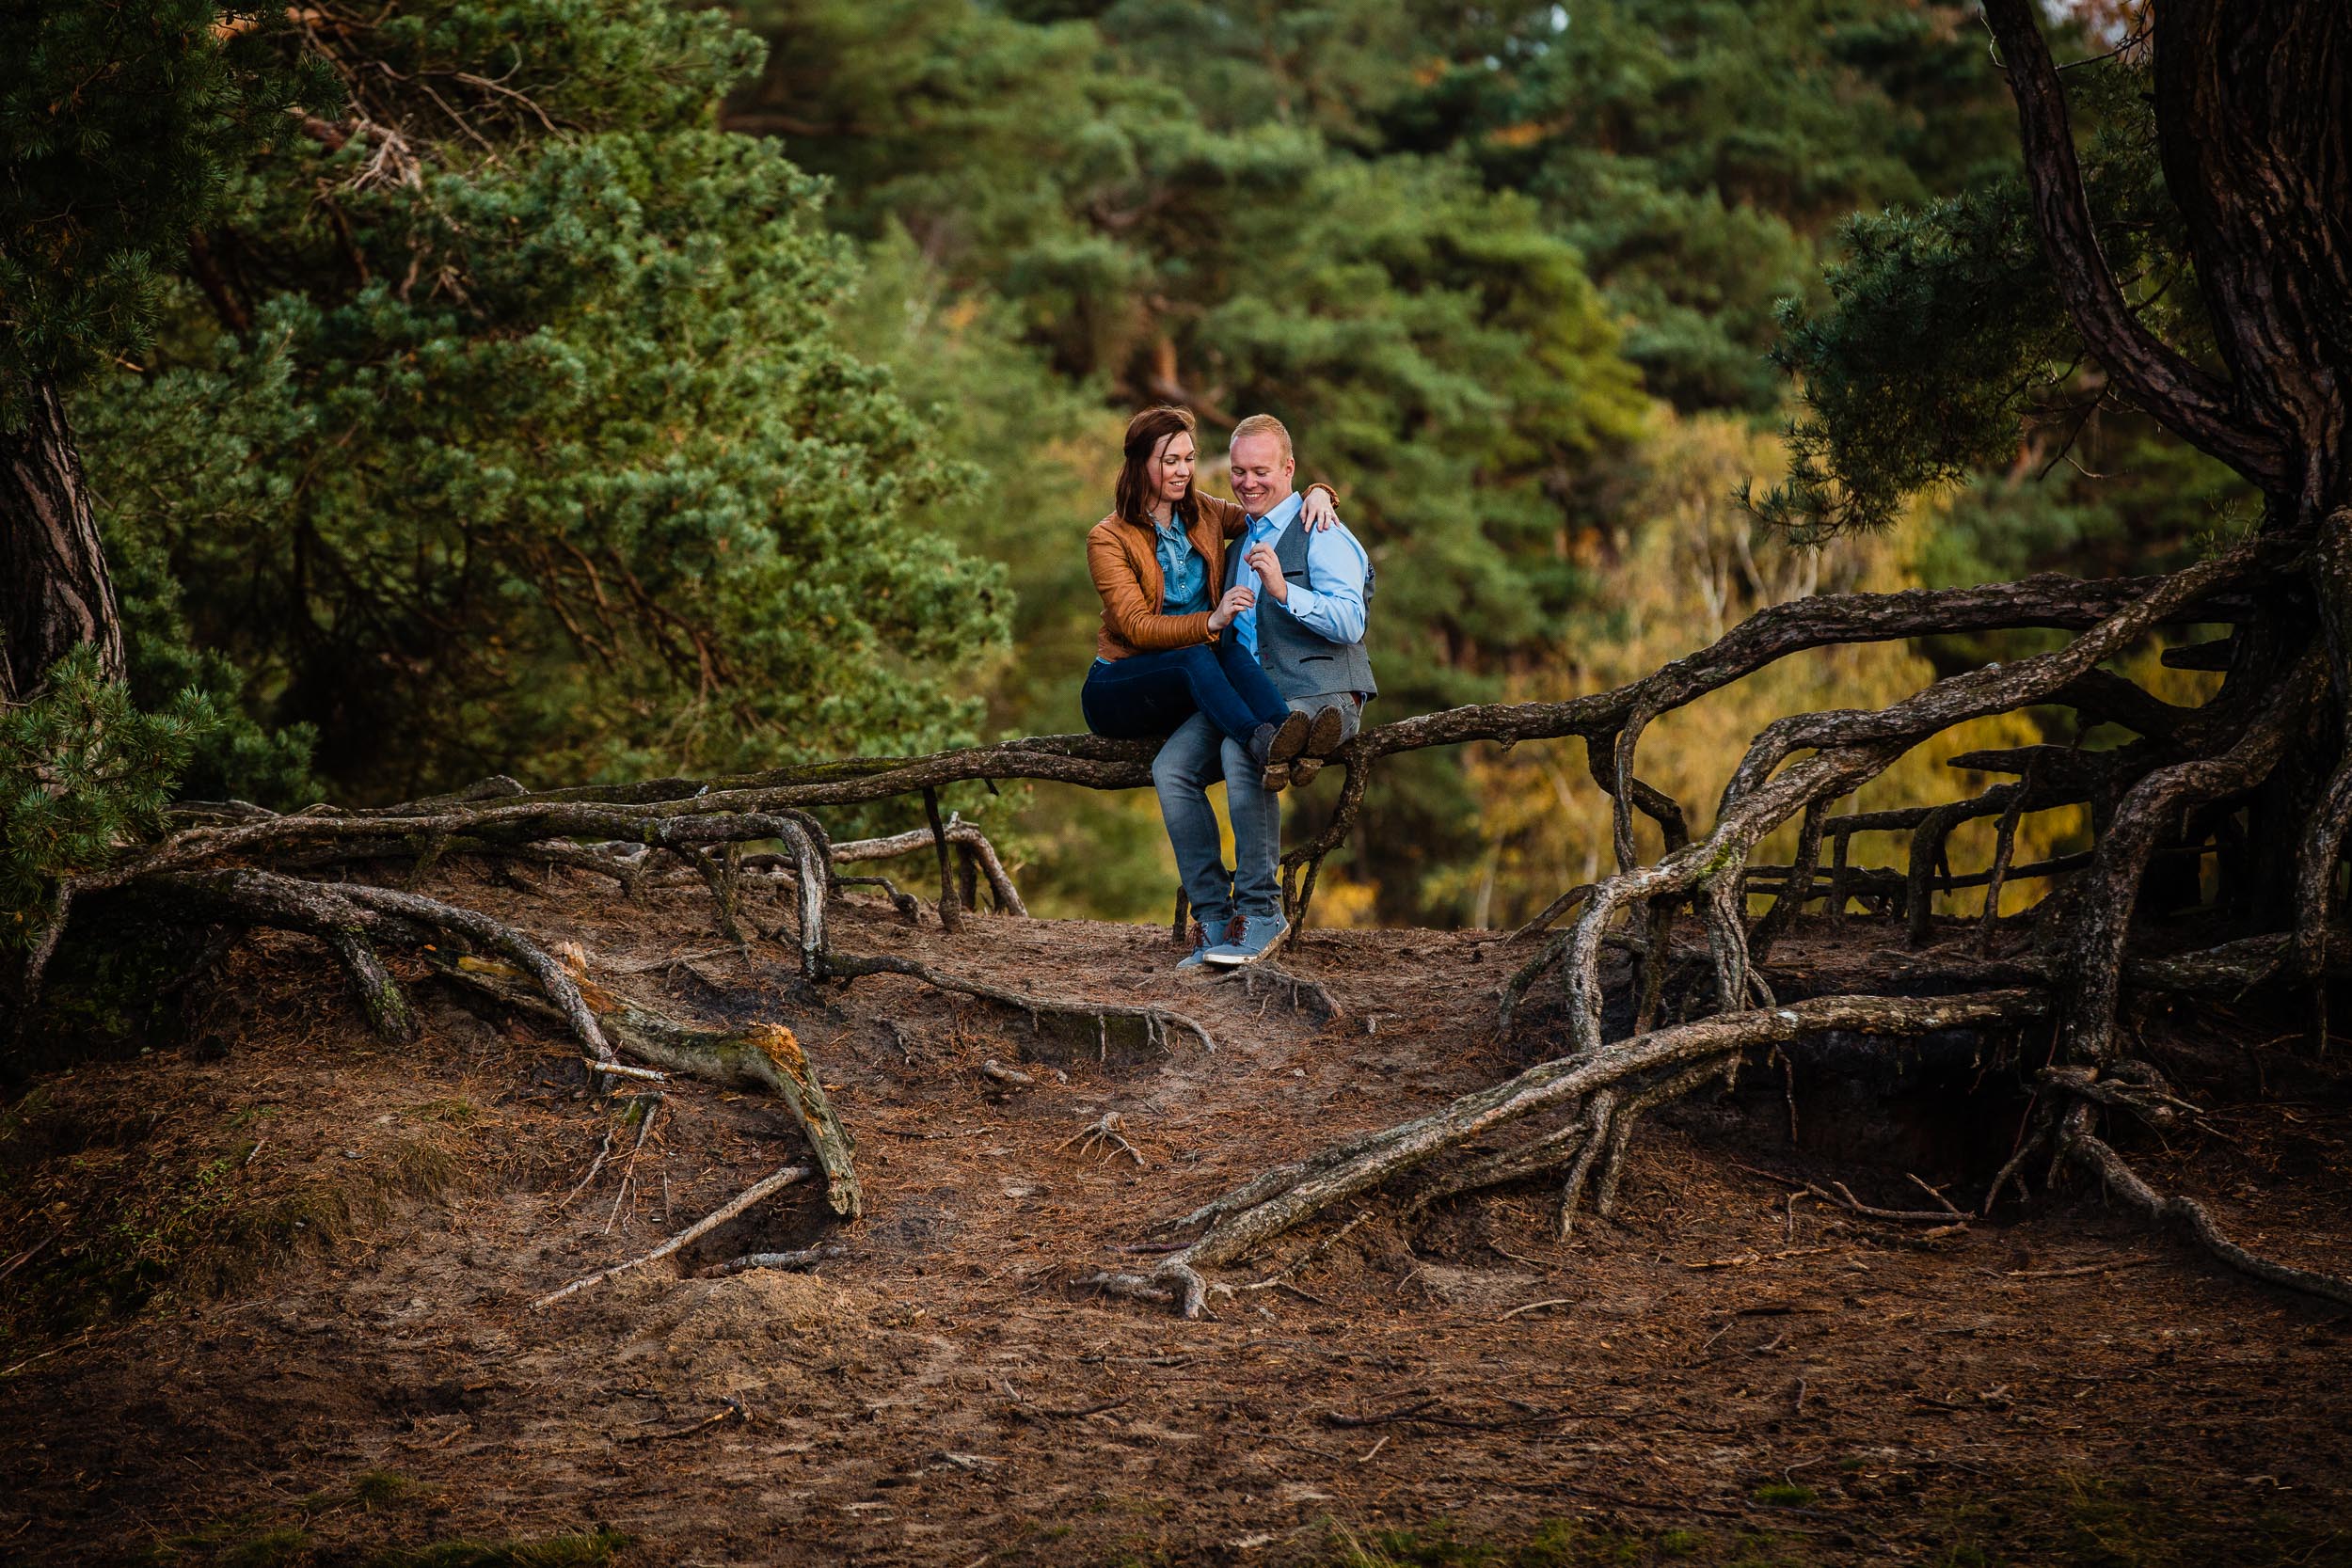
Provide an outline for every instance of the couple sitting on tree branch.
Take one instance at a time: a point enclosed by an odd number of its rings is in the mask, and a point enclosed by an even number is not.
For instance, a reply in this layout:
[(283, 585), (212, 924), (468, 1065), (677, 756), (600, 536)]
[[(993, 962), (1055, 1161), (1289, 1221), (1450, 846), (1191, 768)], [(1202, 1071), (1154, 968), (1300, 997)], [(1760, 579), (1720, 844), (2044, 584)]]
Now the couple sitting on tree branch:
[[(1303, 499), (1294, 490), (1295, 456), (1289, 433), (1278, 419), (1254, 414), (1236, 424), (1230, 444), (1231, 482), (1239, 505), (1195, 491), (1198, 449), (1194, 416), (1165, 405), (1139, 413), (1128, 423), (1114, 508), (1088, 535), (1089, 570), (1104, 604), (1097, 650), (1080, 696), (1088, 727), (1105, 737), (1162, 739), (1152, 772), (1185, 896), (1195, 915), (1192, 950), (1178, 968), (1244, 965), (1266, 958), (1289, 932), (1278, 879), (1280, 789), (1311, 780), (1332, 751), (1359, 732), (1361, 705), (1376, 692), (1363, 641), (1374, 575), (1365, 550), (1337, 517), (1330, 486), (1316, 483)], [(1220, 775), (1225, 782), (1236, 862), (1229, 874), (1207, 789)]]

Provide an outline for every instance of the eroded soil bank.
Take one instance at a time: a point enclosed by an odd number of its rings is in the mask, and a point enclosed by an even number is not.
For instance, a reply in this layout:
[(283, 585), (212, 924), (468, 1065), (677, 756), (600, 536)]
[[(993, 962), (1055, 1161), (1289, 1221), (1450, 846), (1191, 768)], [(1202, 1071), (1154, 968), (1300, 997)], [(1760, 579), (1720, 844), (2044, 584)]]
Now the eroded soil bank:
[[(647, 1135), (584, 1092), (576, 1055), (545, 1032), (425, 988), (431, 1029), (414, 1049), (374, 1043), (303, 942), (267, 939), (240, 948), (185, 1045), (41, 1079), (10, 1108), (0, 1150), (8, 1338), (0, 1353), (0, 1559), (25, 1563), (483, 1561), (993, 1563), (1470, 1561), (1482, 1543), (1520, 1562), (2324, 1563), (2352, 1561), (2344, 1512), (2350, 1324), (2342, 1311), (2228, 1277), (2071, 1187), (2006, 1220), (1930, 1235), (1799, 1200), (1772, 1172), (1846, 1180), (1865, 1201), (1920, 1202), (1897, 1164), (1964, 1159), (2014, 1124), (1947, 1128), (1800, 1080), (1794, 1149), (1777, 1074), (1644, 1132), (1615, 1220), (1557, 1240), (1547, 1190), (1517, 1188), (1397, 1225), (1391, 1203), (1282, 1282), (1239, 1292), (1197, 1324), (1071, 1288), (1174, 1215), (1264, 1165), (1494, 1080), (1533, 1047), (1494, 1041), (1490, 998), (1516, 958), (1491, 933), (1317, 933), (1289, 961), (1348, 1009), (1327, 1025), (1267, 994), (1175, 974), (1164, 931), (981, 917), (953, 939), (853, 901), (834, 940), (1012, 986), (1181, 1008), (1217, 1043), (1098, 1057), (1041, 1040), (1020, 1019), (891, 976), (798, 1001), (781, 948), (744, 958), (712, 939), (702, 895), (664, 890), (637, 909), (584, 885), (529, 894), (469, 883), (467, 897), (587, 950), (599, 974), (691, 1014), (787, 1022), (821, 1069), (858, 1143), (868, 1216), (835, 1233), (792, 1193), (698, 1245), (688, 1264), (828, 1239), (846, 1250), (815, 1274), (701, 1277), (656, 1265), (534, 1312), (533, 1295), (642, 1251), (799, 1153), (799, 1136), (771, 1102), (673, 1083)], [(2201, 1196), (2251, 1243), (2312, 1265), (2344, 1268), (2346, 1103), (2330, 1078), (2226, 1010), (2145, 1022), (2153, 1047), (2232, 1083), (2259, 1069), (2283, 1098), (2222, 1103), (2212, 1133), (2133, 1148), (2143, 1171)], [(538, 1557), (386, 1557), (460, 1539), (534, 1543)], [(1897, 940), (1867, 929), (1818, 953), (1825, 973)], [(1111, 1110), (1140, 1157), (1072, 1140)], [(1265, 1279), (1327, 1232), (1308, 1232), (1231, 1284)], [(1997, 1093), (1966, 1101), (1979, 1120), (2017, 1114)], [(1036, 1080), (1020, 1088), (979, 1071), (991, 1060)]]

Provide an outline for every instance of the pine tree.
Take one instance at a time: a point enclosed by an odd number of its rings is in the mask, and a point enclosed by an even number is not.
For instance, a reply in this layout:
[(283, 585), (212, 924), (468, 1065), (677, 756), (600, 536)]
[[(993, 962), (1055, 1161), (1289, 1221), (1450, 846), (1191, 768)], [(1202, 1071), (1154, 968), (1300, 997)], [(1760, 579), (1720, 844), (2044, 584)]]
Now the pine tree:
[(250, 675), (249, 708), (269, 723), (314, 728), (319, 768), (344, 798), (406, 797), (500, 772), (548, 783), (756, 767), (804, 757), (948, 744), (967, 735), (977, 709), (957, 694), (961, 665), (1002, 647), (1006, 596), (1000, 574), (944, 543), (929, 517), (967, 483), (879, 372), (844, 349), (831, 319), (856, 281), (853, 261), (819, 220), (820, 187), (770, 142), (716, 129), (719, 98), (757, 65), (761, 46), (718, 15), (642, 0), (421, 0), (383, 12), (321, 11), (287, 56), (325, 60), (350, 89), (337, 113), (294, 118), (241, 163), (232, 198), (201, 227), (167, 302), (167, 330), (143, 377), (115, 376), (87, 400), (90, 453), (109, 538), (142, 563), (141, 594), (125, 612), (154, 638), (146, 660), (162, 675), (216, 651)]
[(163, 281), (193, 225), (207, 217), (242, 154), (278, 128), (289, 104), (330, 90), (317, 72), (284, 69), (270, 39), (287, 24), (225, 14), (209, 0), (59, 0), (0, 14), (0, 55), (11, 63), (0, 89), (0, 699), (24, 700), (70, 648), (91, 644), (101, 676), (120, 675), (125, 662), (119, 613), (64, 397), (96, 371), (144, 355), (156, 325)]

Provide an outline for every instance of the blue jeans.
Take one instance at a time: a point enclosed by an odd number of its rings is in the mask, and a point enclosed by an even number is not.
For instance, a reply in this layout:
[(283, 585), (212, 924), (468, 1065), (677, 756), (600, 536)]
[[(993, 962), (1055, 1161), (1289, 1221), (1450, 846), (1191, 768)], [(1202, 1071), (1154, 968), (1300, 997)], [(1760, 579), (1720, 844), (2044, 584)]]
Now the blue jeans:
[(1090, 731), (1109, 738), (1142, 738), (1168, 735), (1197, 714), (1204, 717), (1223, 735), (1246, 742), (1261, 724), (1280, 722), (1290, 709), (1254, 657), (1229, 636), (1216, 642), (1096, 662), (1089, 670), (1081, 691), (1082, 713)]
[[(1251, 764), (1245, 746), (1221, 735), (1204, 715), (1194, 715), (1164, 743), (1152, 765), (1154, 786), (1185, 895), (1212, 943), (1222, 941), (1222, 927), (1231, 915), (1263, 916), (1280, 911), (1279, 867), (1280, 825), (1279, 796), (1263, 787), (1261, 769)], [(1226, 784), (1228, 811), (1233, 829), (1236, 864), (1230, 876), (1223, 863), (1220, 831), (1205, 792), (1221, 776)], [(1344, 720), (1343, 737), (1353, 736), (1359, 722), (1359, 707), (1351, 694), (1340, 693), (1291, 701), (1285, 707), (1311, 714), (1321, 706), (1338, 706)]]

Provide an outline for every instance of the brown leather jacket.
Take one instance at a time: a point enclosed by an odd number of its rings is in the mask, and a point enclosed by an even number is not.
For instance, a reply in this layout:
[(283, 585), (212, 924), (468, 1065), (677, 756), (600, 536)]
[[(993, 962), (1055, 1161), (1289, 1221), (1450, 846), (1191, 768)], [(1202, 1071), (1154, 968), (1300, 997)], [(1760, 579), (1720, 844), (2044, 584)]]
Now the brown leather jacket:
[[(1103, 603), (1096, 657), (1112, 661), (1134, 655), (1215, 642), (1220, 635), (1209, 629), (1209, 612), (1168, 616), (1159, 612), (1166, 585), (1157, 558), (1155, 532), (1122, 521), (1113, 515), (1093, 525), (1087, 539), (1088, 569)], [(1207, 565), (1211, 605), (1222, 596), (1221, 582), (1227, 542), (1246, 531), (1248, 518), (1240, 505), (1194, 489), (1197, 515), (1187, 534)], [(1331, 489), (1320, 483), (1308, 488)]]

